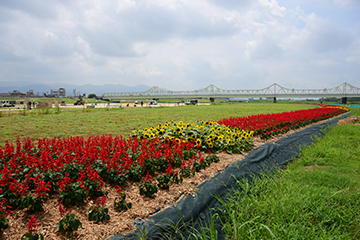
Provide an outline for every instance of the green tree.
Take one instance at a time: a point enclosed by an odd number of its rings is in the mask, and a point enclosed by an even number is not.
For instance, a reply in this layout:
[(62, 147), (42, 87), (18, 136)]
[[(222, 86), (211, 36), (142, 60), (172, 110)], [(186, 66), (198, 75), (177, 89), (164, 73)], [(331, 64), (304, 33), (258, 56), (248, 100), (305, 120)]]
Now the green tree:
[(96, 94), (92, 93), (88, 95), (88, 98), (97, 98)]

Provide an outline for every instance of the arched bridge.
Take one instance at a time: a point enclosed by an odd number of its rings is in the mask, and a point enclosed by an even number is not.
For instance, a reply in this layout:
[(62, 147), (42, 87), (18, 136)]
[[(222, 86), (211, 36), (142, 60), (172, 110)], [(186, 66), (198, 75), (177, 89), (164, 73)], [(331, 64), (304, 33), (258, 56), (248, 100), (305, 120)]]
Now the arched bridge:
[(336, 87), (320, 89), (291, 89), (283, 87), (275, 83), (266, 88), (254, 90), (226, 90), (219, 88), (212, 84), (205, 88), (200, 90), (186, 91), (175, 91), (165, 90), (157, 86), (155, 86), (146, 91), (140, 92), (112, 92), (103, 94), (103, 98), (120, 99), (154, 98), (239, 98), (260, 97), (267, 98), (265, 97), (280, 98), (309, 98), (332, 97), (339, 97), (343, 98), (352, 97), (360, 97), (360, 88), (351, 85), (346, 82)]

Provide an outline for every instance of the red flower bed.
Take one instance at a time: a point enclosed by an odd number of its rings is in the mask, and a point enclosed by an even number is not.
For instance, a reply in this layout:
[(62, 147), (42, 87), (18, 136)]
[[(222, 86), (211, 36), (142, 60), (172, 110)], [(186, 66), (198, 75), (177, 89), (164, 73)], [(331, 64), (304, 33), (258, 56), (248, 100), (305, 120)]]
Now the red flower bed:
[[(121, 185), (126, 180), (140, 181), (147, 175), (153, 175), (157, 172), (164, 172), (172, 167), (184, 169), (189, 168), (199, 157), (197, 148), (190, 142), (161, 141), (157, 138), (150, 140), (141, 140), (130, 138), (126, 140), (120, 137), (115, 137), (111, 136), (93, 137), (87, 139), (76, 137), (65, 139), (41, 139), (35, 144), (29, 139), (24, 139), (23, 143), (18, 139), (15, 145), (7, 142), (4, 148), (0, 147), (0, 198), (1, 202), (0, 215), (0, 228), (6, 228), (6, 216), (11, 208), (27, 209), (28, 212), (41, 211), (43, 203), (49, 198), (49, 194), (60, 193), (60, 200), (64, 205), (83, 204), (88, 197), (96, 198), (107, 194), (102, 189), (105, 182)], [(180, 175), (176, 172), (171, 174)]]
[(345, 108), (335, 106), (325, 105), (321, 105), (323, 108), (310, 109), (306, 110), (300, 110), (296, 111), (279, 113), (275, 114), (266, 114), (254, 115), (246, 117), (233, 117), (225, 119), (218, 121), (219, 124), (223, 124), (229, 127), (234, 128), (238, 128), (243, 129), (247, 131), (253, 131), (254, 135), (259, 135), (263, 139), (267, 139), (275, 135), (287, 132), (287, 131), (301, 127), (309, 124), (315, 122), (329, 118), (340, 114), (349, 111)]

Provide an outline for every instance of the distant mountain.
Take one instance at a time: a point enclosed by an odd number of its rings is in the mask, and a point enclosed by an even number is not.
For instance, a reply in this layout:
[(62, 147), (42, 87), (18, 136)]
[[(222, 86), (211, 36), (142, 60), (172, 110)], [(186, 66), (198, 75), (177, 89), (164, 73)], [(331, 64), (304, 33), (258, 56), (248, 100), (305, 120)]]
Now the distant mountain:
[(33, 89), (33, 93), (42, 95), (44, 93), (50, 93), (52, 88), (53, 89), (65, 88), (67, 96), (72, 96), (75, 88), (76, 95), (83, 94), (88, 95), (94, 92), (97, 96), (101, 96), (103, 93), (110, 92), (137, 92), (146, 91), (152, 87), (143, 84), (139, 85), (133, 87), (119, 84), (92, 85), (92, 84), (81, 85), (65, 84), (58, 83), (50, 84), (46, 84), (30, 83), (24, 84), (20, 82), (0, 82), (0, 93), (6, 93), (11, 92), (14, 90), (18, 90), (21, 92), (26, 92)]

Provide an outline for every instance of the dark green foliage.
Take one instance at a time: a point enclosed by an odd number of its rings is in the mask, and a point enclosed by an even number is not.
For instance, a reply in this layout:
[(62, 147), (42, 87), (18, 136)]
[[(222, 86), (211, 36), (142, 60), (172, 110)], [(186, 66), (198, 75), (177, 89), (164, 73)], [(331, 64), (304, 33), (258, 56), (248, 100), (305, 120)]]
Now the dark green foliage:
[(108, 221), (110, 220), (110, 216), (108, 213), (108, 207), (106, 206), (91, 206), (88, 211), (89, 212), (88, 219), (97, 223), (101, 222)]
[(76, 183), (71, 183), (66, 185), (66, 189), (60, 193), (59, 200), (66, 206), (78, 204), (82, 205), (86, 199), (87, 197), (87, 193), (85, 189), (81, 187), (80, 183), (78, 182), (74, 182)]
[(43, 211), (43, 209), (42, 204), (48, 199), (46, 198), (39, 198), (34, 194), (29, 193), (28, 195), (24, 196), (21, 197), (20, 202), (19, 208), (21, 209), (23, 208), (27, 208), (27, 212), (32, 213), (38, 211)]
[(115, 209), (120, 211), (123, 210), (127, 210), (132, 208), (132, 203), (130, 202), (126, 202), (126, 195), (127, 194), (119, 192), (121, 193), (119, 193), (120, 197), (119, 198), (115, 198), (114, 203), (114, 207)]
[(147, 181), (143, 183), (139, 186), (140, 194), (141, 195), (145, 195), (145, 197), (151, 197), (155, 194), (156, 194), (158, 190), (157, 189), (156, 185), (150, 181)]
[(186, 178), (190, 177), (190, 176), (195, 174), (195, 171), (193, 171), (188, 167), (182, 167), (180, 171), (180, 176), (184, 178)]
[(165, 175), (160, 175), (156, 177), (156, 178), (158, 182), (158, 186), (160, 189), (167, 190), (169, 189), (171, 182), (170, 183), (171, 177), (169, 174), (163, 174)]
[(20, 239), (23, 240), (44, 240), (44, 236), (41, 234), (30, 232), (25, 234), (24, 234), (22, 238)]
[(74, 231), (76, 231), (80, 226), (82, 229), (82, 225), (80, 221), (76, 215), (74, 214), (76, 213), (69, 213), (65, 215), (65, 218), (62, 218), (58, 224), (56, 225), (59, 230), (59, 232), (65, 234), (65, 236), (69, 238), (72, 237)]

